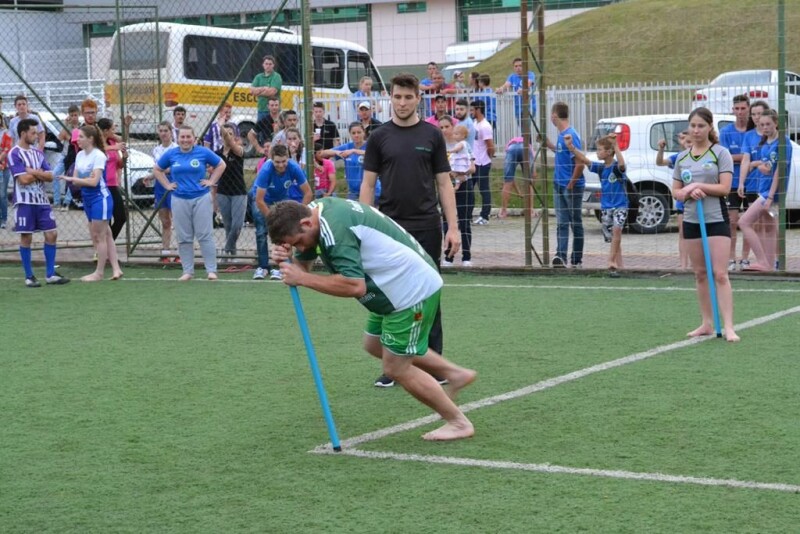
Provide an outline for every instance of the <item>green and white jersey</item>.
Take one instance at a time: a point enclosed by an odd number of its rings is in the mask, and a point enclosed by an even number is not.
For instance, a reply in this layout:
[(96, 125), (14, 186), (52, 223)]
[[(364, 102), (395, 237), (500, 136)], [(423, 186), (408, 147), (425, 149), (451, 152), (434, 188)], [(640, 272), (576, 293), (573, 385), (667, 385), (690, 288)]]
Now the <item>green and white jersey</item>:
[(310, 208), (319, 210), (320, 235), (318, 249), (314, 251), (297, 254), (298, 259), (308, 261), (319, 256), (329, 271), (350, 278), (360, 278), (366, 281), (367, 293), (358, 301), (372, 312), (383, 315), (407, 309), (431, 296), (442, 287), (443, 281), (430, 257), (416, 240), (394, 221), (374, 208), (355, 201), (331, 197), (327, 197), (308, 204)]

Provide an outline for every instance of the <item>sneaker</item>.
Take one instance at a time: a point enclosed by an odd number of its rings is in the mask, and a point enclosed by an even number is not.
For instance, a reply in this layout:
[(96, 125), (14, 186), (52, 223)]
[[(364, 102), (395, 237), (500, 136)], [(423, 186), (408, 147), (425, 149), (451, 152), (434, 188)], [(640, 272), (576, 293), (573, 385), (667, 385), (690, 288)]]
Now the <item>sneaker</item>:
[(376, 387), (386, 388), (394, 386), (395, 381), (384, 375), (382, 375), (377, 378), (374, 384), (375, 388)]
[(583, 268), (583, 264), (581, 263), (573, 263), (572, 265), (571, 263), (571, 268), (576, 269), (581, 269)]
[(282, 275), (279, 269), (274, 269), (270, 270), (270, 280), (282, 280)]
[(263, 268), (259, 267), (255, 270), (254, 276), (253, 274), (253, 280), (262, 280), (266, 278), (267, 271)]
[(51, 285), (63, 285), (69, 283), (70, 279), (67, 278), (60, 275), (59, 273), (55, 272), (53, 276), (46, 277), (46, 284)]
[(490, 222), (486, 219), (482, 217), (477, 217), (473, 222), (473, 224), (478, 225), (488, 225), (489, 223)]
[(41, 284), (40, 284), (35, 276), (32, 276), (25, 279), (25, 283), (26, 287), (32, 288), (36, 288), (41, 287)]
[(744, 260), (740, 260), (739, 265), (739, 270), (745, 270), (749, 268), (750, 266), (750, 261), (746, 259), (742, 259)]
[(610, 229), (604, 225), (601, 224), (601, 229), (604, 239), (605, 243), (610, 243), (612, 240), (612, 234)]
[(462, 261), (462, 267), (473, 267), (473, 263), (469, 260), (465, 260), (467, 261)]
[(445, 268), (449, 268), (454, 266), (454, 265), (453, 261), (449, 261), (445, 259), (441, 261), (441, 267)]
[(164, 257), (160, 258), (159, 262), (163, 264), (171, 264), (172, 262), (172, 260), (168, 257)]
[(555, 256), (552, 260), (552, 267), (555, 268), (564, 268), (566, 267), (566, 263), (561, 257), (557, 256)]
[(4, 221), (2, 222), (0, 222), (0, 229), (5, 229), (6, 227), (6, 222)]
[(441, 378), (434, 376), (434, 377), (437, 381), (439, 385), (445, 385), (449, 384), (449, 380), (445, 378)]
[(737, 265), (735, 260), (729, 260), (727, 269), (730, 273), (731, 272), (736, 270), (736, 265)]

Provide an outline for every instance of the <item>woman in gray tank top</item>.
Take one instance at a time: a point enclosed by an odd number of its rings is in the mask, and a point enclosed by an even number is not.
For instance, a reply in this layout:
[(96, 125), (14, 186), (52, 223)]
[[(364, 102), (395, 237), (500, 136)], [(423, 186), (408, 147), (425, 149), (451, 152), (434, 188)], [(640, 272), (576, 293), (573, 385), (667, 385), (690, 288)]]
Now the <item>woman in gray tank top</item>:
[(732, 342), (740, 340), (734, 330), (732, 291), (728, 275), (727, 264), (730, 247), (730, 227), (725, 199), (730, 190), (733, 170), (733, 160), (727, 149), (718, 144), (718, 138), (713, 126), (713, 114), (706, 108), (696, 108), (689, 116), (689, 134), (694, 144), (691, 148), (680, 153), (676, 160), (673, 178), (673, 195), (676, 200), (684, 202), (683, 234), (696, 279), (696, 287), (702, 318), (701, 326), (686, 334), (690, 337), (712, 335), (714, 331), (712, 308), (697, 210), (698, 200), (703, 199), (704, 217), (719, 308), (726, 339)]

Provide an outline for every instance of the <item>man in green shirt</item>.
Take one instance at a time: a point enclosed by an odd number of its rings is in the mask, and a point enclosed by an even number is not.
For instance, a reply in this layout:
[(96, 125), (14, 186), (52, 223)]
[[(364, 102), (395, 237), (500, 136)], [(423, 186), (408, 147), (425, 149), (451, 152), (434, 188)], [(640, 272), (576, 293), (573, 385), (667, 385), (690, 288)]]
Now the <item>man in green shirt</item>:
[[(473, 425), (453, 402), (459, 391), (477, 378), (477, 372), (453, 364), (428, 347), (428, 337), (438, 305), (443, 282), (432, 259), (409, 233), (391, 219), (373, 207), (351, 200), (326, 196), (306, 206), (293, 201), (275, 203), (270, 214), (270, 238), (273, 244), (271, 252), (275, 261), (279, 262), (284, 283), (293, 286), (304, 286), (329, 295), (355, 298), (370, 311), (363, 340), (365, 351), (382, 360), (384, 373), (401, 385), (415, 398), (436, 411), (446, 422), (443, 426), (423, 435), (423, 440), (446, 441), (471, 437), (474, 433)], [(318, 256), (332, 275), (310, 273), (310, 267)], [(432, 375), (447, 378), (449, 384), (447, 393)], [(295, 263), (288, 263), (293, 246), (296, 250)]]
[(274, 70), (275, 66), (275, 61), (274, 57), (270, 55), (263, 56), (262, 65), (265, 73), (260, 73), (255, 76), (251, 84), (250, 93), (257, 97), (257, 121), (260, 121), (269, 114), (268, 101), (270, 97), (275, 97), (280, 101), (282, 82), (282, 78), (280, 74)]

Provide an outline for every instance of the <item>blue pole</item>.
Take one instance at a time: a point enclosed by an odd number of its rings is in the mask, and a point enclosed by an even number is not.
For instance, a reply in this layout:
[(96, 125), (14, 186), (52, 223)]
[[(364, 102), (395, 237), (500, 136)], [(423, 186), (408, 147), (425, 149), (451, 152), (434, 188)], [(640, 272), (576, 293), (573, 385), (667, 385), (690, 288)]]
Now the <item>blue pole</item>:
[(322, 379), (321, 373), (317, 361), (314, 347), (311, 341), (309, 330), (297, 287), (290, 285), (290, 291), (298, 321), (306, 349), (309, 362), (323, 413), (331, 440), (333, 450), (337, 452), (341, 452), (341, 447), (333, 418)]
[(716, 333), (716, 337), (720, 338), (722, 337), (716, 288), (710, 251), (705, 223), (703, 200), (702, 198), (696, 200), (698, 220), (700, 228), (709, 288), (710, 297), (713, 315), (714, 325)]

